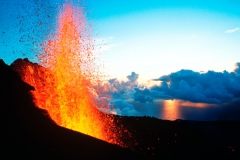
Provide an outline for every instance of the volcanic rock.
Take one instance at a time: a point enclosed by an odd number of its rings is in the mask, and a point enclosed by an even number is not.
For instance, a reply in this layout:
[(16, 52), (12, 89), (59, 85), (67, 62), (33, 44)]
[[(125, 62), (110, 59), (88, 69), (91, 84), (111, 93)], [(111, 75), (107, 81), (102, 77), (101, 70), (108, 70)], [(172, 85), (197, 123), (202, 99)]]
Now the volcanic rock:
[(0, 104), (1, 110), (0, 114), (1, 126), (1, 153), (0, 155), (2, 159), (8, 159), (15, 158), (16, 154), (19, 158), (32, 159), (136, 159), (170, 159), (179, 160), (183, 159), (187, 160), (198, 159), (240, 159), (240, 138), (239, 121), (199, 121), (177, 120), (173, 121), (163, 120), (151, 117), (129, 117), (113, 116), (116, 125), (121, 126), (122, 132), (122, 141), (126, 144), (127, 149), (103, 141), (56, 125), (49, 117), (46, 111), (35, 106), (33, 102), (33, 97), (28, 92), (35, 89), (20, 78), (20, 71), (23, 66), (27, 64), (33, 68), (40, 65), (31, 62), (26, 59), (18, 59), (10, 66), (6, 65), (3, 60), (0, 60)]
[[(34, 88), (22, 81), (19, 74), (11, 67), (5, 64), (3, 60), (0, 60), (0, 84), (1, 128), (1, 153), (0, 157), (3, 159), (21, 158), (28, 159), (116, 159), (139, 158), (139, 154), (136, 153), (116, 145), (110, 144), (101, 140), (58, 126), (49, 118), (47, 111), (40, 109), (34, 105), (33, 98), (29, 92), (30, 90), (34, 90)], [(23, 60), (19, 59), (12, 64), (13, 67), (17, 63), (19, 67), (20, 64), (31, 63), (26, 59)]]

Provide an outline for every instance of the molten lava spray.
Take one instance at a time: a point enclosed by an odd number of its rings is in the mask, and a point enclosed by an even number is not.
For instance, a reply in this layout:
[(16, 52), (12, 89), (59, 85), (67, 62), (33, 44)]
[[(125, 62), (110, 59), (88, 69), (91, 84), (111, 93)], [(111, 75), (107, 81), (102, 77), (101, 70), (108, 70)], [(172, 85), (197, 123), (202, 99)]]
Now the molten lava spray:
[(26, 66), (24, 80), (35, 87), (35, 91), (32, 92), (37, 106), (47, 110), (50, 116), (58, 125), (77, 131), (84, 133), (111, 143), (122, 145), (117, 138), (117, 130), (113, 123), (111, 116), (101, 113), (97, 108), (98, 105), (96, 99), (96, 92), (92, 89), (94, 81), (99, 80), (95, 73), (96, 66), (94, 62), (93, 47), (84, 16), (83, 16), (82, 11), (74, 7), (70, 4), (65, 4), (59, 15), (56, 35), (50, 40), (46, 41), (43, 45), (43, 51), (39, 56), (40, 63), (43, 67)]

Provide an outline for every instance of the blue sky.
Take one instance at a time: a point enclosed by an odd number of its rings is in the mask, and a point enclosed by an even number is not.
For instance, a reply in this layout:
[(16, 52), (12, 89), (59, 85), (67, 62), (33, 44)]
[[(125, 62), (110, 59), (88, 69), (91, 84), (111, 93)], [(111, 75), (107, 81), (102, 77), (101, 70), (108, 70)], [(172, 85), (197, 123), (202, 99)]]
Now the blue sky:
[(38, 1), (28, 0), (30, 1), (25, 0), (21, 1), (15, 0), (10, 1), (6, 0), (0, 0), (0, 19), (1, 23), (0, 28), (0, 58), (4, 59), (6, 63), (10, 64), (17, 58), (28, 58), (32, 61), (37, 61), (36, 54), (40, 52), (41, 47), (40, 46), (44, 39), (48, 37), (47, 35), (53, 32), (53, 28), (55, 27), (58, 8), (58, 3), (60, 2), (54, 1)]
[(125, 78), (130, 72), (134, 71), (140, 74), (140, 80), (145, 80), (158, 77), (162, 75), (177, 71), (181, 69), (191, 69), (197, 71), (206, 71), (210, 70), (221, 71), (226, 70), (231, 71), (234, 69), (234, 65), (240, 58), (240, 30), (238, 29), (240, 26), (240, 1), (152, 1), (104, 1), (98, 2), (89, 0), (86, 5), (86, 11), (89, 12), (89, 19), (93, 19), (94, 28), (95, 32), (101, 40), (102, 44), (106, 44), (103, 50), (106, 72), (111, 77)]
[[(236, 62), (240, 61), (240, 20), (240, 2), (236, 0), (234, 1), (194, 1), (186, 0), (182, 1), (172, 0), (163, 0), (159, 1), (153, 0), (144, 0), (140, 1), (136, 0), (127, 1), (107, 0), (101, 1), (89, 0), (81, 1), (73, 0), (73, 4), (85, 7), (86, 17), (93, 25), (94, 32), (93, 37), (97, 39), (96, 49), (100, 48), (102, 54), (103, 52), (104, 70), (105, 74), (110, 78), (114, 77), (123, 79), (133, 71), (140, 74), (139, 81), (144, 82), (150, 79), (157, 78), (163, 75), (183, 69), (191, 69), (195, 71), (206, 71), (210, 70), (221, 71), (225, 70), (232, 71)], [(56, 22), (58, 8), (64, 1), (62, 0), (46, 1), (34, 3), (33, 1), (9, 1), (3, 0), (1, 6), (1, 22), (5, 22), (0, 26), (1, 40), (0, 57), (5, 59), (9, 63), (19, 57), (27, 57), (31, 60), (36, 61), (35, 54), (41, 50), (39, 46), (49, 33), (53, 33), (54, 26)]]
[[(146, 1), (104, 1), (98, 2), (89, 0), (86, 4), (85, 10), (89, 13), (87, 18), (93, 20), (94, 32), (98, 40), (96, 46), (101, 47), (105, 68), (105, 72), (109, 78), (117, 78), (108, 80), (109, 85), (107, 94), (110, 99), (100, 96), (100, 98), (105, 99), (113, 108), (112, 112), (120, 115), (144, 115), (173, 120), (177, 118), (195, 120), (239, 120), (240, 87), (239, 80), (240, 54), (240, 1), (181, 1), (177, 0), (159, 1), (150, 0)], [(150, 79), (155, 79), (156, 84), (151, 87), (148, 84)]]
[[(236, 0), (217, 1), (213, 0), (209, 1), (165, 0), (105, 0), (101, 1), (87, 0), (82, 1), (72, 0), (74, 4), (84, 8), (86, 12), (86, 18), (93, 27), (93, 37), (96, 41), (96, 50), (101, 53), (104, 66), (103, 71), (108, 81), (108, 91), (99, 96), (99, 100), (104, 99), (115, 108), (110, 112), (122, 115), (146, 115), (161, 118), (174, 119), (178, 118), (204, 120), (229, 119), (239, 119), (240, 89), (239, 81), (240, 75), (240, 56), (240, 1)], [(32, 61), (37, 61), (35, 54), (40, 52), (42, 42), (54, 34), (59, 7), (66, 0), (48, 0), (42, 1), (24, 0), (20, 1), (16, 0), (1, 0), (0, 5), (0, 56), (6, 63), (10, 64), (17, 58), (28, 58)], [(157, 85), (148, 86), (149, 80)]]

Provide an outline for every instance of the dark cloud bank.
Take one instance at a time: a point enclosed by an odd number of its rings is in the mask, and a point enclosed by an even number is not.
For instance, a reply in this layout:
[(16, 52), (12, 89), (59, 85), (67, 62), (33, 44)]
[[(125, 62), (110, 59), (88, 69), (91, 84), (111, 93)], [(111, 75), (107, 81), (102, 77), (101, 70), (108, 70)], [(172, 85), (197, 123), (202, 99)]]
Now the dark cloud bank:
[[(186, 102), (191, 102), (192, 106), (188, 107), (180, 106), (178, 108), (181, 113), (181, 119), (200, 120), (240, 120), (240, 64), (239, 62), (235, 64), (235, 70), (232, 72), (225, 71), (221, 72), (209, 71), (205, 73), (196, 72), (191, 70), (182, 70), (154, 79), (154, 81), (160, 81), (159, 85), (148, 87), (138, 84), (138, 79), (139, 75), (133, 72), (128, 76), (126, 81), (120, 81), (115, 78), (108, 80), (107, 84), (98, 86), (102, 93), (99, 97), (99, 100), (103, 100), (112, 107), (110, 113), (113, 113), (125, 116), (153, 116), (159, 118), (163, 118), (162, 116), (164, 100), (176, 100)], [(198, 103), (205, 104), (206, 107), (202, 108), (197, 107), (193, 104), (200, 104)]]

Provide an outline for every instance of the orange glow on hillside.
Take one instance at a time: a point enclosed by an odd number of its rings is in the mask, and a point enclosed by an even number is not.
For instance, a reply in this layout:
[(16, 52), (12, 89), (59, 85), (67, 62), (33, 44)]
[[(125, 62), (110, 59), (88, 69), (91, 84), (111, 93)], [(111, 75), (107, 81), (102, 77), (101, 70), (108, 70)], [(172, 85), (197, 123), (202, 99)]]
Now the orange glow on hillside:
[(38, 65), (28, 65), (24, 66), (23, 80), (35, 87), (35, 91), (32, 92), (37, 106), (47, 110), (51, 118), (59, 125), (106, 141), (112, 143), (122, 145), (117, 137), (119, 137), (119, 133), (114, 125), (111, 116), (101, 113), (97, 108), (97, 106), (105, 106), (96, 102), (96, 92), (93, 91), (93, 82), (99, 80), (95, 73), (96, 71), (96, 67), (94, 62), (93, 47), (88, 29), (86, 26), (86, 21), (81, 10), (75, 8), (70, 4), (63, 5), (63, 10), (60, 14), (58, 20), (57, 32), (54, 38), (43, 43), (44, 50), (39, 57), (42, 67)]

